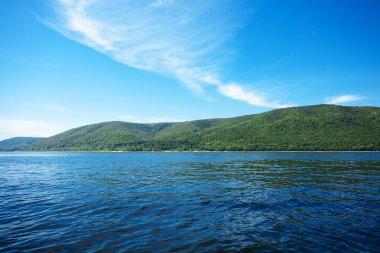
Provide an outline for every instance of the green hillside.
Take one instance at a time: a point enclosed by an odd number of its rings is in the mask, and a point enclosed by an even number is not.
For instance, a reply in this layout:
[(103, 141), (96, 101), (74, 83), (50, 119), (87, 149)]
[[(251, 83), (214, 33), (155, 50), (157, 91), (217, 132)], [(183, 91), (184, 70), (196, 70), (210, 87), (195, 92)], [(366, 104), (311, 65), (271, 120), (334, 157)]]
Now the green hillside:
[(45, 139), (46, 138), (38, 137), (13, 137), (15, 138), (5, 139), (7, 140), (0, 141), (0, 151), (5, 150), (9, 150), (18, 149), (24, 146), (29, 145), (33, 143), (41, 141)]
[(115, 150), (134, 151), (167, 150), (189, 151), (194, 150), (232, 151), (257, 150), (374, 150), (380, 150), (380, 108), (374, 107), (350, 107), (330, 105), (318, 105), (280, 109), (258, 114), (225, 119), (212, 119), (173, 123), (141, 124), (121, 122), (109, 122), (90, 125), (73, 129), (22, 148), (19, 150), (54, 151), (52, 150), (73, 151)]

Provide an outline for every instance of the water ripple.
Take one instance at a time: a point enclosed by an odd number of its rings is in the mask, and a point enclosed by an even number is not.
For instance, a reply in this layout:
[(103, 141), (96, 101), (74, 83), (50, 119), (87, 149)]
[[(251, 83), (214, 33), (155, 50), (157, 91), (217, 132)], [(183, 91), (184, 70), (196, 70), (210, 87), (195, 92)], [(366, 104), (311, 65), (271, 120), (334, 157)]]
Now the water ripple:
[(375, 252), (379, 251), (380, 231), (380, 153), (117, 153), (0, 153), (0, 252), (218, 252), (222, 251), (229, 252)]

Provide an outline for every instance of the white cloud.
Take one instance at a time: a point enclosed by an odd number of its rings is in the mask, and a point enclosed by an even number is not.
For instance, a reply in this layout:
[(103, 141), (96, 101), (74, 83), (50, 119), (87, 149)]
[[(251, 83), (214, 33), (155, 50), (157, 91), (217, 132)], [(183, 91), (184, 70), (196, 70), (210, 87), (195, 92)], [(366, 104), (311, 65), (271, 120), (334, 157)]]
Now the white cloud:
[(48, 137), (59, 133), (65, 130), (62, 126), (53, 123), (41, 121), (18, 119), (0, 118), (0, 139), (4, 139), (14, 137)]
[(232, 85), (223, 81), (220, 77), (219, 70), (228, 59), (229, 51), (224, 45), (227, 40), (243, 22), (245, 10), (244, 1), (238, 0), (209, 0), (177, 1), (167, 0), (141, 0), (119, 1), (97, 0), (58, 0), (57, 11), (59, 15), (59, 22), (49, 25), (67, 37), (97, 50), (126, 65), (177, 79), (183, 83), (194, 93), (206, 98), (208, 97), (204, 92), (204, 85), (215, 86), (220, 94), (257, 106), (272, 107), (282, 107), (278, 102), (269, 102), (261, 95), (245, 89), (243, 85), (235, 83)]
[(325, 101), (326, 104), (338, 104), (350, 102), (364, 99), (366, 98), (358, 95), (342, 95), (340, 96), (335, 96), (326, 98)]
[(274, 108), (282, 108), (294, 106), (295, 105), (289, 104), (281, 104), (277, 102), (268, 102), (265, 98), (265, 96), (252, 91), (248, 91), (241, 86), (236, 84), (225, 84), (223, 85), (219, 85), (218, 88), (219, 92), (224, 95), (231, 98), (243, 101), (251, 105), (263, 107)]

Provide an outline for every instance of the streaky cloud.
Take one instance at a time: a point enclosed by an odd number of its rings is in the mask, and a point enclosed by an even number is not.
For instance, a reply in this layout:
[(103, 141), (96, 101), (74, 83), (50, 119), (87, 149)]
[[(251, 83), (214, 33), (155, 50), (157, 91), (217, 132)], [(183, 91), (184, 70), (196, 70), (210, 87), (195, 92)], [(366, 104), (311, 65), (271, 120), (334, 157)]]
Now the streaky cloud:
[(229, 84), (218, 85), (218, 91), (222, 94), (229, 97), (239, 100), (241, 100), (247, 103), (252, 105), (257, 106), (272, 108), (282, 108), (295, 106), (295, 105), (288, 103), (290, 104), (282, 104), (278, 102), (269, 102), (266, 100), (264, 95), (261, 95), (256, 92), (248, 91), (241, 86), (237, 84), (233, 83)]
[(357, 95), (341, 95), (339, 96), (335, 96), (326, 98), (325, 101), (326, 104), (338, 104), (351, 102), (365, 99), (367, 98)]
[(200, 0), (187, 1), (175, 0), (126, 0), (122, 1), (94, 0), (58, 0), (56, 7), (58, 15), (58, 22), (48, 24), (65, 36), (109, 56), (115, 60), (132, 67), (152, 72), (179, 80), (197, 95), (208, 98), (204, 90), (204, 86), (214, 86), (221, 95), (257, 106), (274, 108), (290, 106), (276, 102), (271, 102), (264, 96), (246, 88), (241, 84), (222, 81), (220, 73), (223, 65), (229, 61), (231, 51), (225, 46), (228, 39), (232, 37), (237, 29), (243, 25), (246, 14), (245, 2), (241, 0), (210, 0), (206, 1)]

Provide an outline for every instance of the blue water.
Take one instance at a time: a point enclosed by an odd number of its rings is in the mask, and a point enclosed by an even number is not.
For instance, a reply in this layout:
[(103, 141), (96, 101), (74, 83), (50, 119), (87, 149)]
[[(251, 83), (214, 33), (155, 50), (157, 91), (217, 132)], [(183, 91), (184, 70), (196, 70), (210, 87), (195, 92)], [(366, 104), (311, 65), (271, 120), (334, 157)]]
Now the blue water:
[(221, 252), (380, 252), (380, 153), (148, 153), (59, 153), (0, 153), (0, 252)]

